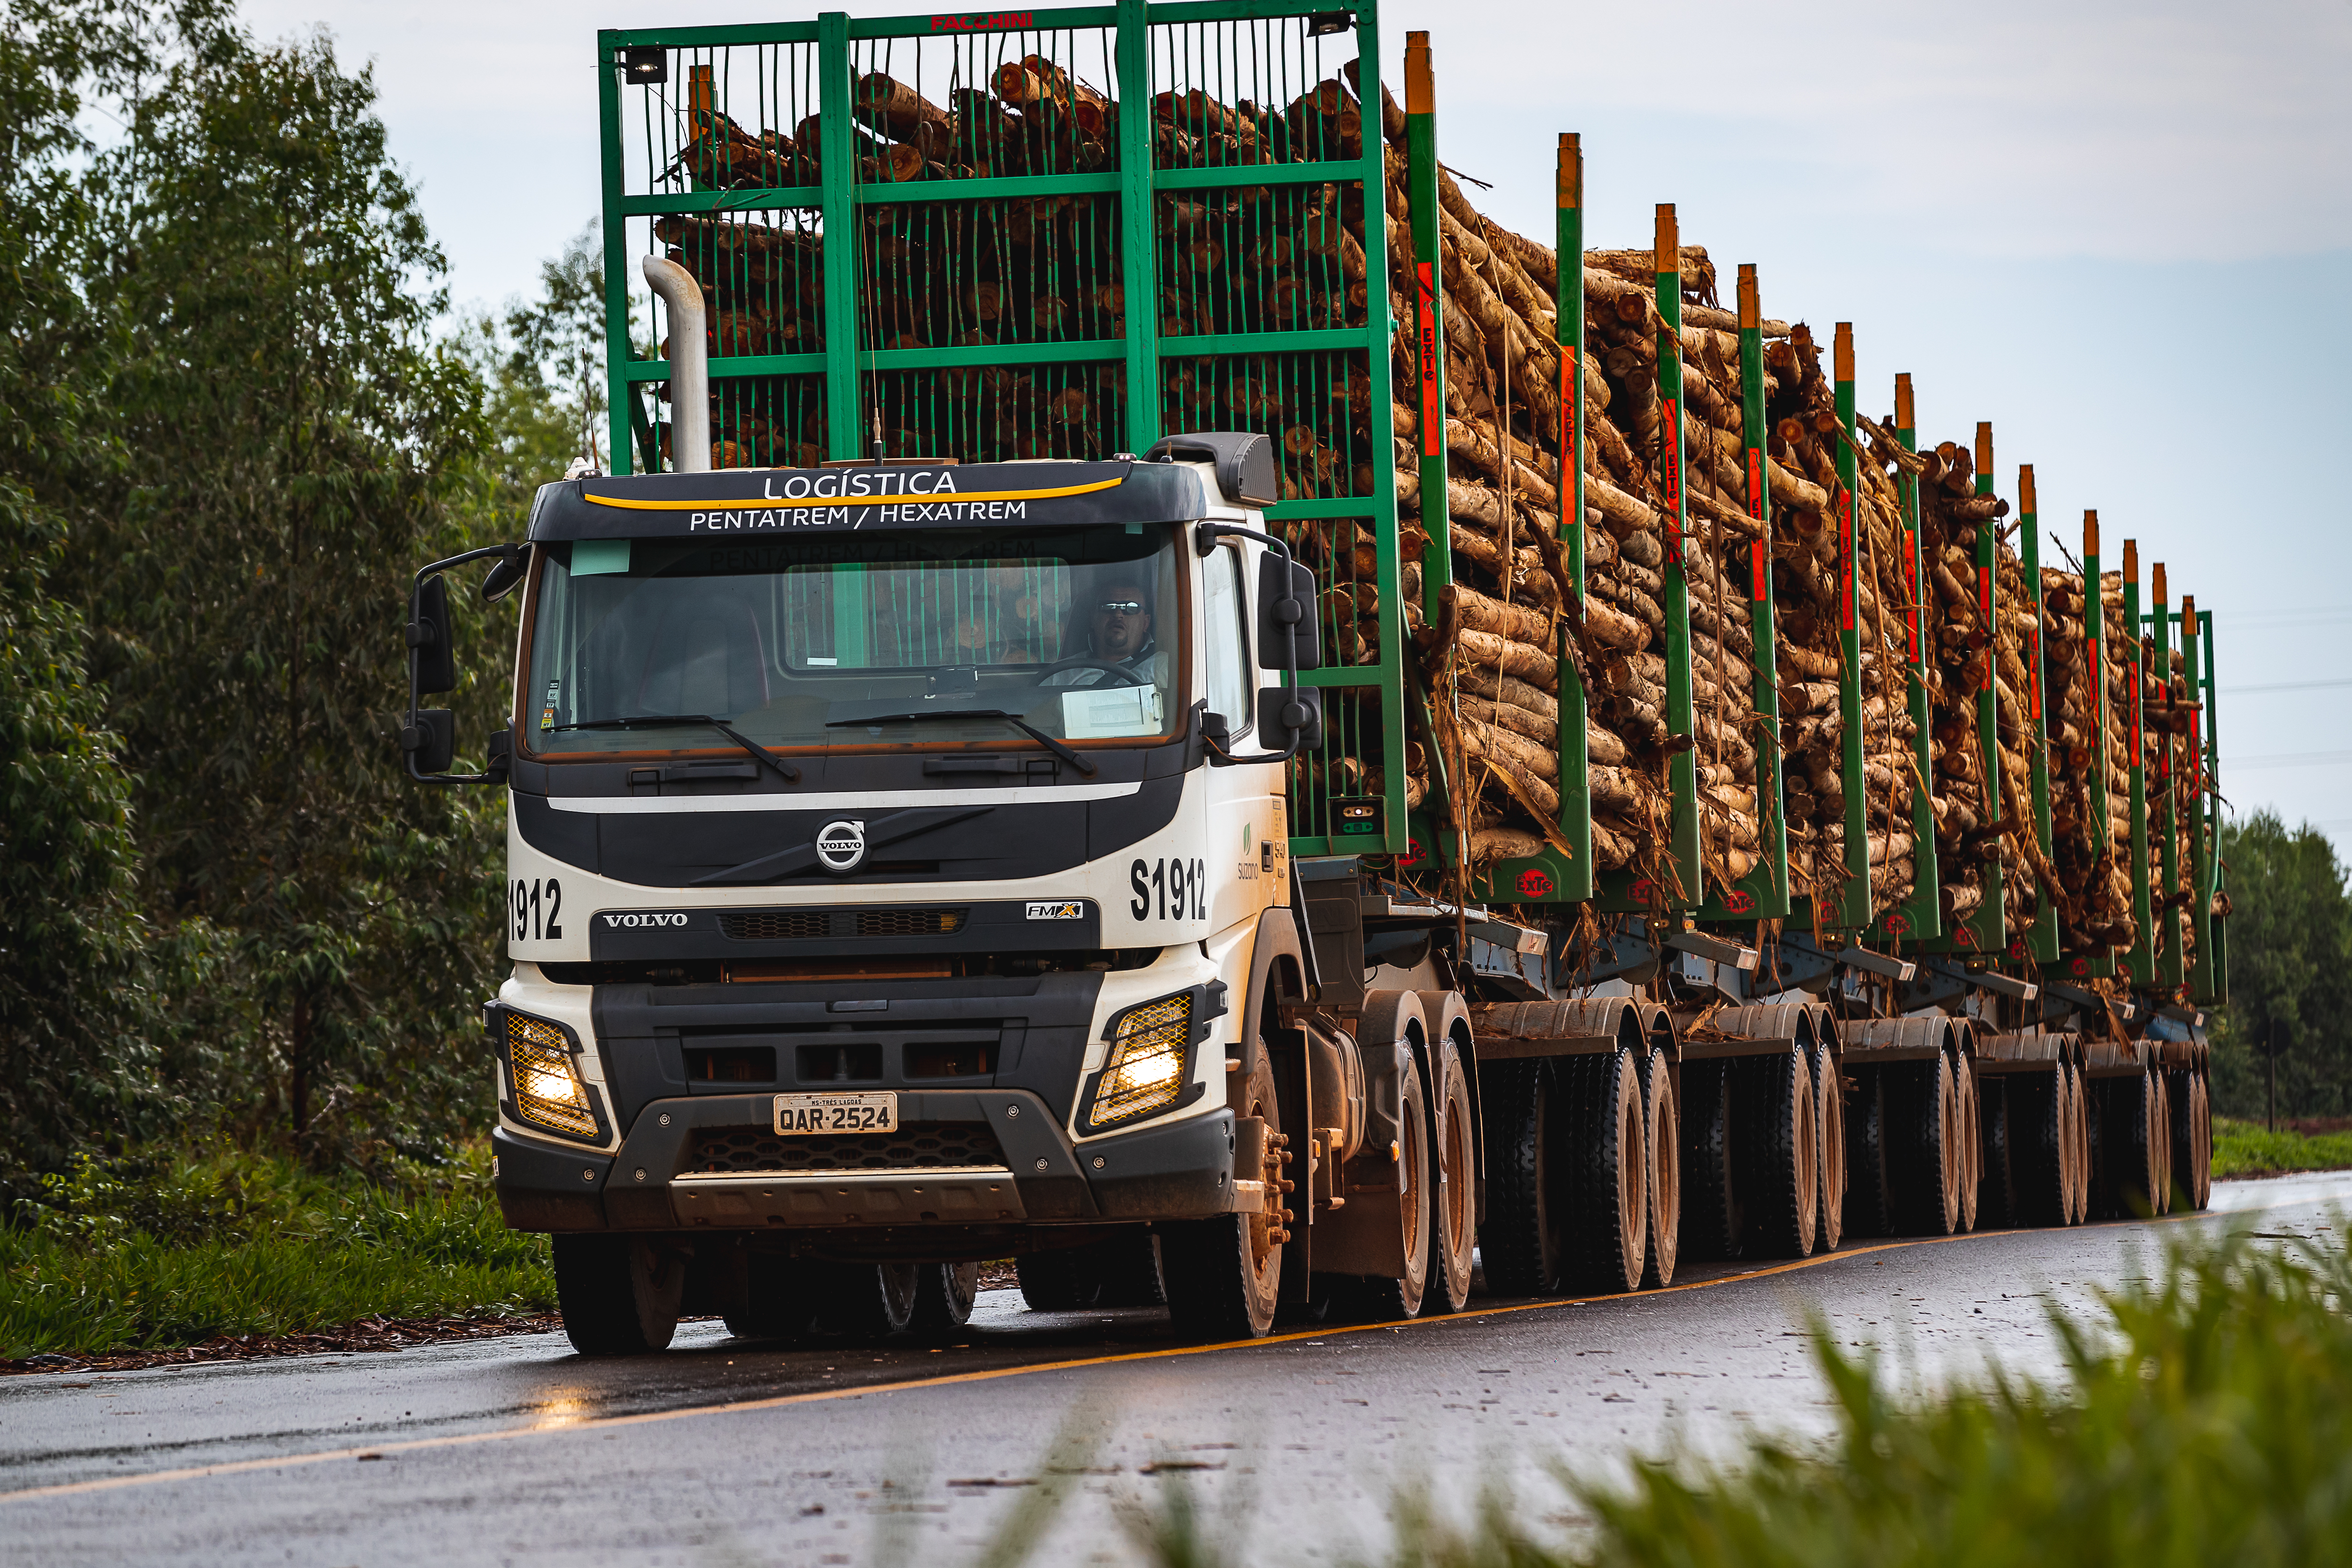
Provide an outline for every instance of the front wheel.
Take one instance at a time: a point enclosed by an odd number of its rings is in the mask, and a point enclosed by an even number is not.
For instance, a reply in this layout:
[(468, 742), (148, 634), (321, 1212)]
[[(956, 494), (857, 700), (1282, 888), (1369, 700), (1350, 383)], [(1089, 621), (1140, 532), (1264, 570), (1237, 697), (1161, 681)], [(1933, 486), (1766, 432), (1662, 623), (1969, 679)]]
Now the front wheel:
[(926, 1339), (943, 1339), (960, 1332), (968, 1324), (975, 1304), (981, 1270), (979, 1262), (926, 1264), (919, 1266), (917, 1292), (909, 1324), (916, 1334)]
[(687, 1260), (682, 1255), (657, 1248), (646, 1240), (606, 1235), (556, 1235), (551, 1240), (560, 1310), (567, 1336), (579, 1354), (593, 1356), (643, 1354), (666, 1349), (675, 1335), (684, 1292)]
[(1263, 1338), (1273, 1328), (1279, 1293), (1283, 1248), (1288, 1238), (1283, 1174), (1286, 1159), (1276, 1131), (1281, 1125), (1273, 1072), (1262, 1052), (1244, 1095), (1235, 1108), (1243, 1116), (1261, 1118), (1266, 1131), (1261, 1170), (1235, 1176), (1263, 1181), (1264, 1212), (1222, 1215), (1169, 1226), (1162, 1234), (1161, 1255), (1165, 1291), (1172, 1321), (1186, 1336), (1214, 1340)]

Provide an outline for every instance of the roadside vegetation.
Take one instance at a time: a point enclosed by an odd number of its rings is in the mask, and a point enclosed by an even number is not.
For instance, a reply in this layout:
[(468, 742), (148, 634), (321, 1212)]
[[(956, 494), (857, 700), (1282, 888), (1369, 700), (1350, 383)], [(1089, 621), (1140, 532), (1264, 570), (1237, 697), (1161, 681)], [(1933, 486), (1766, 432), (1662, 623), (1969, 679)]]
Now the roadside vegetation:
[(476, 1143), (439, 1167), (401, 1162), (373, 1173), (316, 1173), (290, 1157), (245, 1153), (229, 1145), (81, 1162), (45, 1179), (39, 1198), (19, 1202), (15, 1224), (0, 1232), (0, 1358), (19, 1359), (44, 1352), (87, 1356), (201, 1343), (222, 1336), (273, 1338), (334, 1330), (371, 1318), (501, 1318), (551, 1311), (555, 1294), (545, 1237), (507, 1231), (490, 1189), (487, 1146)]
[(2352, 1118), (2318, 1119), (2285, 1123), (2273, 1132), (2263, 1121), (2216, 1117), (2213, 1142), (2213, 1173), (2217, 1178), (2273, 1175), (2294, 1172), (2352, 1169)]
[[(1629, 1484), (1593, 1485), (1562, 1475), (1570, 1534), (1561, 1536), (1559, 1500), (1488, 1496), (1467, 1520), (1446, 1521), (1410, 1492), (1393, 1509), (1395, 1568), (2039, 1568), (2042, 1564), (2229, 1563), (2244, 1568), (2342, 1561), (2352, 1536), (2352, 1282), (2339, 1215), (2321, 1240), (2273, 1247), (2244, 1234), (2176, 1246), (2157, 1278), (2113, 1291), (2090, 1321), (2050, 1320), (2069, 1371), (2052, 1384), (2000, 1375), (1926, 1397), (1915, 1396), (1883, 1358), (1849, 1352), (1818, 1331), (1813, 1354), (1835, 1405), (1837, 1434), (1818, 1445), (1760, 1436), (1728, 1462), (1669, 1456), (1641, 1464)], [(1139, 1555), (1162, 1568), (1212, 1568), (1243, 1560), (1246, 1529), (1193, 1498), (1178, 1477), (1132, 1517)]]

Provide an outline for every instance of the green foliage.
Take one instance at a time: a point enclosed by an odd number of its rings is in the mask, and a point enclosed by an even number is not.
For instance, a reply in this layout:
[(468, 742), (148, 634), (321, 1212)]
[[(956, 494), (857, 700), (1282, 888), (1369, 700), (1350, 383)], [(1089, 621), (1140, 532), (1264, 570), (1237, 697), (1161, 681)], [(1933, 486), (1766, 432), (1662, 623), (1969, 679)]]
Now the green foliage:
[(2274, 1132), (2260, 1122), (2216, 1117), (2213, 1138), (2213, 1173), (2216, 1178), (2254, 1176), (2300, 1171), (2352, 1169), (2352, 1131), (2311, 1133), (2283, 1126)]
[(490, 1188), (488, 1149), (478, 1142), (441, 1168), (389, 1161), (373, 1178), (349, 1172), (322, 1177), (289, 1158), (253, 1156), (225, 1146), (201, 1152), (136, 1153), (104, 1162), (84, 1156), (70, 1172), (47, 1176), (40, 1199), (20, 1205), (19, 1226), (0, 1231), (0, 1354), (16, 1357), (46, 1351), (88, 1353), (192, 1344), (220, 1335), (273, 1335), (320, 1331), (378, 1314), (422, 1316), (544, 1312), (553, 1306), (552, 1277), (545, 1238), (506, 1230)]
[(2281, 1116), (2341, 1116), (2352, 1113), (2352, 902), (2345, 893), (2347, 871), (2327, 837), (2308, 824), (2291, 830), (2269, 811), (2259, 811), (2224, 825), (2221, 845), (2233, 908), (2229, 923), (2231, 1002), (2215, 1034), (2214, 1089), (2217, 1109), (2242, 1118), (2265, 1112), (2268, 1065), (2257, 1050), (2276, 1026), (2286, 1048), (2278, 1064), (2278, 1106)]

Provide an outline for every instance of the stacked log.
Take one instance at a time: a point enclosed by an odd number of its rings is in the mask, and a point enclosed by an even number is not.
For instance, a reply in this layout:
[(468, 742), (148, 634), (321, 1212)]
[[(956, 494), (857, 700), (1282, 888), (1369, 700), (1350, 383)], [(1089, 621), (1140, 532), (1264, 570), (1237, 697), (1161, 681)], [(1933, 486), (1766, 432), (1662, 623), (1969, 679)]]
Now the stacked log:
[[(2043, 567), (2042, 576), (2052, 831), (2051, 857), (2057, 873), (2053, 893), (2063, 951), (2130, 947), (2136, 940), (2129, 856), (2128, 752), (2118, 702), (2131, 689), (2126, 652), (2131, 633), (2123, 617), (2120, 573), (2104, 574), (2101, 585), (2101, 688), (2107, 696), (2103, 713), (2095, 713), (2085, 619), (2088, 604), (2083, 573)], [(2095, 548), (2095, 517), (2086, 522), (2086, 552)], [(2105, 773), (2105, 800), (2097, 797), (2102, 763)]]

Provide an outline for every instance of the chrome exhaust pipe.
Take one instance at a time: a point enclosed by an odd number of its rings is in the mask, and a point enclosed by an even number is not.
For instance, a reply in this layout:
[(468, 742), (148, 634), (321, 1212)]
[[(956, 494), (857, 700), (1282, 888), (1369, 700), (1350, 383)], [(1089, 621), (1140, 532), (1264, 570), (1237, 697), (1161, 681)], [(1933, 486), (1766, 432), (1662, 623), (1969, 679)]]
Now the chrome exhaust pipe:
[(712, 467), (708, 362), (708, 317), (702, 290), (694, 278), (682, 267), (661, 257), (648, 255), (642, 259), (643, 276), (667, 309), (672, 468), (676, 472), (708, 472)]

